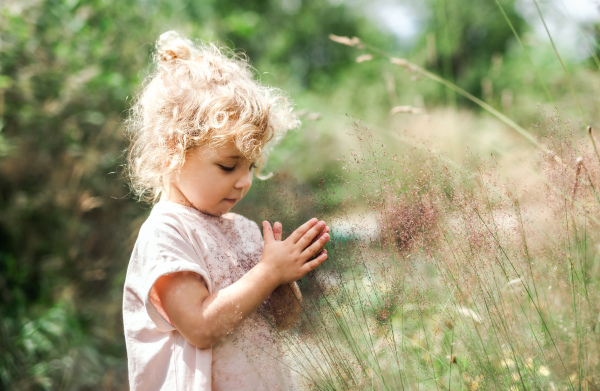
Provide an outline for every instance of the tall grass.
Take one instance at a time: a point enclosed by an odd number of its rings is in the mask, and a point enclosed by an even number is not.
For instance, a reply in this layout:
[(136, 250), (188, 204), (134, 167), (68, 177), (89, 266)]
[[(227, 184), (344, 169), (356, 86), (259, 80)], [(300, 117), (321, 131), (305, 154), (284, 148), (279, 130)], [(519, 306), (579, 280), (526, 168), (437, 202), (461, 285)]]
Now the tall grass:
[[(300, 380), (315, 389), (596, 389), (600, 367), (598, 321), (598, 276), (600, 259), (598, 236), (598, 196), (595, 190), (600, 179), (599, 163), (590, 142), (577, 146), (582, 155), (574, 154), (575, 146), (559, 132), (545, 139), (561, 160), (533, 151), (530, 183), (514, 183), (497, 175), (497, 164), (471, 155), (467, 166), (459, 170), (436, 156), (411, 147), (401, 159), (366, 130), (356, 125), (355, 135), (362, 140), (361, 149), (355, 152), (346, 169), (363, 173), (363, 180), (347, 181), (346, 186), (360, 190), (360, 197), (347, 199), (337, 213), (330, 213), (334, 233), (328, 263), (303, 282), (305, 295), (301, 323), (294, 332), (280, 334)], [(378, 230), (365, 223), (375, 215)], [(350, 223), (352, 229), (338, 229), (343, 221)]]
[[(588, 128), (589, 138), (556, 113), (542, 121), (547, 136), (538, 139), (502, 113), (452, 83), (408, 61), (390, 56), (392, 62), (441, 84), (466, 97), (519, 133), (532, 146), (527, 160), (511, 166), (515, 176), (500, 174), (503, 163), (470, 152), (460, 164), (415, 142), (405, 145), (390, 145), (356, 122), (351, 133), (360, 143), (345, 162), (344, 169), (361, 175), (340, 175), (345, 189), (352, 195), (327, 214), (333, 229), (329, 261), (303, 282), (305, 294), (301, 322), (295, 331), (279, 334), (300, 383), (309, 388), (329, 390), (370, 389), (557, 390), (594, 390), (600, 388), (599, 284), (600, 280), (600, 197), (597, 191), (600, 179), (600, 161), (592, 129)], [(360, 39), (332, 36), (337, 43), (365, 47)], [(332, 196), (324, 191), (317, 198), (323, 201)]]

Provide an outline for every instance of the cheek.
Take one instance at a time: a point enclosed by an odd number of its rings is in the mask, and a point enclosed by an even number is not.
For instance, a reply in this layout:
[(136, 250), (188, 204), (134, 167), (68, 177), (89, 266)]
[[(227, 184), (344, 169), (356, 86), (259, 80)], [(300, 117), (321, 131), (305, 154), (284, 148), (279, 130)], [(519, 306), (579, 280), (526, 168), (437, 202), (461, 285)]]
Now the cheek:
[(188, 176), (183, 184), (185, 190), (190, 193), (190, 197), (197, 199), (204, 199), (210, 196), (212, 189), (216, 186), (216, 181), (203, 175)]

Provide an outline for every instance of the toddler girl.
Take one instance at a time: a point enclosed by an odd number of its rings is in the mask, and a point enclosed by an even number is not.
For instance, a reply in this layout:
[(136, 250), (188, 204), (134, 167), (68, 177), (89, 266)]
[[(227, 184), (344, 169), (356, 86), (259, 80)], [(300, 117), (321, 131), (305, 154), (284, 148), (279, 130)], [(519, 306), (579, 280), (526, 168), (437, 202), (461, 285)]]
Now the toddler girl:
[(129, 265), (125, 283), (123, 311), (131, 390), (264, 390), (295, 389), (288, 366), (284, 362), (271, 325), (284, 329), (291, 327), (298, 316), (300, 293), (295, 282), (326, 260), (327, 254), (322, 248), (329, 239), (328, 228), (324, 222), (311, 219), (282, 241), (282, 224), (262, 222), (264, 241), (256, 224), (239, 215), (227, 212), (249, 191), (254, 171), (260, 167), (267, 142), (279, 138), (297, 123), (286, 100), (278, 90), (264, 86), (255, 80), (246, 60), (210, 44), (195, 44), (172, 31), (160, 36), (155, 57), (156, 69), (144, 85), (134, 104), (128, 124), (132, 140), (128, 164), (132, 187), (140, 198), (155, 204), (148, 218), (142, 226)]

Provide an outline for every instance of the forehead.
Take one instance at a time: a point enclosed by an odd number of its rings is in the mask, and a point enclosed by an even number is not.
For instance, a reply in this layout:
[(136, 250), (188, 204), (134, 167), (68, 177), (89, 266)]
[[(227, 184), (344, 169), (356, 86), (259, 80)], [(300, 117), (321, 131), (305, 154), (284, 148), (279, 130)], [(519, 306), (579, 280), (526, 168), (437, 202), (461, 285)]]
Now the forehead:
[(230, 160), (244, 159), (244, 156), (240, 152), (233, 142), (216, 147), (208, 145), (194, 148), (194, 154), (201, 159), (213, 160), (214, 159), (232, 159)]

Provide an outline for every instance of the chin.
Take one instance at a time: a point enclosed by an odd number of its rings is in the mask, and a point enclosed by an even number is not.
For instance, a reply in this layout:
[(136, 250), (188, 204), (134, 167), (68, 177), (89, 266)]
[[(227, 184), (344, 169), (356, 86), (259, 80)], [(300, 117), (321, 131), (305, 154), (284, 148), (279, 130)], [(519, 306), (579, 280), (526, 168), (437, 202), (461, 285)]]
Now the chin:
[(193, 206), (194, 208), (195, 209), (207, 215), (213, 216), (215, 217), (219, 217), (228, 212), (224, 212), (217, 210), (209, 210)]
[(219, 217), (228, 212), (216, 211), (206, 211), (204, 213), (215, 217)]
[(212, 216), (219, 217), (227, 213), (232, 209), (230, 207), (229, 209), (223, 210), (219, 210), (208, 212), (204, 212)]
[(233, 207), (229, 207), (222, 205), (218, 205), (213, 209), (214, 208), (207, 209), (209, 208), (204, 208), (193, 205), (194, 208), (203, 213), (209, 215), (217, 217), (219, 217), (229, 212), (232, 208)]

